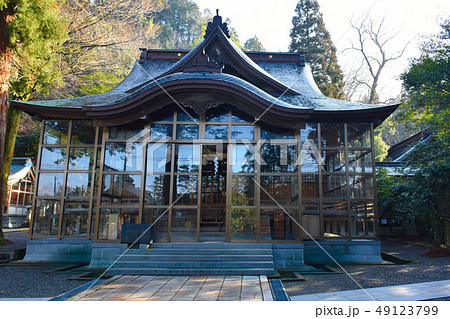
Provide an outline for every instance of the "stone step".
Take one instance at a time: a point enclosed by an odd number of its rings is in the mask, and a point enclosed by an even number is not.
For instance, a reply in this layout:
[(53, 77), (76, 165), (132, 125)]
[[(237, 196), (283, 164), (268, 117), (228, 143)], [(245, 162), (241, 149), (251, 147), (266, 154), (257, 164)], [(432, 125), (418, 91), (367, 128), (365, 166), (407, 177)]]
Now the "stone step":
[(252, 276), (261, 275), (272, 276), (277, 274), (275, 270), (268, 268), (253, 268), (245, 269), (241, 268), (231, 269), (212, 269), (208, 268), (200, 269), (174, 269), (152, 268), (111, 268), (106, 274), (119, 275), (133, 274), (136, 275), (201, 275), (254, 275)]
[(149, 261), (121, 261), (119, 260), (111, 267), (115, 269), (120, 268), (132, 268), (136, 269), (143, 268), (176, 269), (233, 269), (237, 268), (241, 269), (256, 268), (273, 268), (274, 266), (273, 261), (244, 261), (240, 262), (232, 261), (221, 261), (217, 262), (213, 261), (156, 261), (153, 260)]
[(120, 261), (161, 261), (226, 261), (273, 261), (273, 256), (270, 254), (265, 255), (229, 255), (231, 254), (223, 255), (213, 255), (189, 254), (179, 255), (157, 254), (153, 254), (153, 251), (148, 254), (126, 254), (119, 258)]
[(190, 243), (153, 243), (151, 246), (152, 249), (160, 248), (167, 249), (177, 249), (175, 248), (182, 249), (272, 249), (272, 244), (256, 243), (237, 243), (215, 242), (212, 243), (208, 242), (194, 242)]
[[(167, 249), (154, 248), (149, 249), (130, 249), (126, 251), (125, 255), (153, 255), (151, 256), (160, 255), (272, 255), (272, 249), (185, 249), (182, 248), (178, 249), (169, 248)], [(123, 253), (124, 251), (120, 252)]]

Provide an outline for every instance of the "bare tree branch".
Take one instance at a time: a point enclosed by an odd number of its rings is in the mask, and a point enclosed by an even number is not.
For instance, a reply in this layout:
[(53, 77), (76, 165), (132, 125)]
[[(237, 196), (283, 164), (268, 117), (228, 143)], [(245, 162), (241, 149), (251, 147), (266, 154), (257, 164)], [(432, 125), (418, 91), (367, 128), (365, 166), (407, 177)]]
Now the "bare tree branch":
[[(401, 50), (389, 55), (387, 53), (387, 46), (398, 36), (398, 32), (392, 34), (386, 31), (384, 16), (379, 23), (374, 22), (368, 14), (358, 25), (350, 19), (350, 26), (356, 31), (357, 37), (356, 45), (352, 41), (350, 47), (342, 51), (351, 50), (360, 53), (364, 64), (370, 77), (370, 81), (357, 79), (359, 75), (354, 73), (348, 75), (354, 79), (346, 79), (351, 81), (352, 85), (358, 84), (363, 85), (368, 87), (368, 97), (366, 102), (370, 104), (379, 102), (378, 86), (380, 77), (387, 63), (401, 58), (410, 42), (406, 43)], [(375, 48), (374, 51), (369, 48)], [(363, 71), (360, 67), (358, 70)], [(346, 92), (347, 96), (350, 93)]]

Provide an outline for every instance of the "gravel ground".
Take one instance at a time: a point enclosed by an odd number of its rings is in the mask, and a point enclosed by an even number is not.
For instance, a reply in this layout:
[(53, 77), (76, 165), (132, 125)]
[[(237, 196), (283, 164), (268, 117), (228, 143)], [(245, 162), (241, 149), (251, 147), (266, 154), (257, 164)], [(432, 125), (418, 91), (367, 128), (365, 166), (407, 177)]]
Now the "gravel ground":
[[(412, 264), (400, 265), (345, 265), (344, 269), (364, 288), (370, 288), (433, 281), (450, 280), (450, 257), (438, 258), (432, 258), (420, 256), (428, 249), (409, 244), (405, 244), (382, 240), (382, 251), (416, 262)], [(86, 282), (71, 280), (67, 279), (74, 275), (63, 273), (53, 273), (47, 274), (43, 272), (57, 268), (58, 266), (0, 264), (0, 298), (34, 298), (53, 297), (80, 286)], [(360, 289), (346, 274), (330, 274), (328, 275), (304, 275), (305, 281), (283, 283), (289, 296), (318, 293)], [(6, 238), (14, 242), (10, 245), (0, 247), (0, 252), (7, 252), (26, 247), (28, 232), (14, 232), (5, 234)], [(449, 298), (439, 298), (439, 300), (450, 300)]]
[[(421, 256), (427, 249), (410, 244), (404, 244), (385, 240), (381, 240), (381, 245), (382, 251), (406, 259), (412, 260), (416, 263), (401, 265), (343, 265), (344, 269), (364, 288), (371, 288), (433, 281), (446, 280), (450, 280), (450, 257), (432, 258)], [(358, 285), (344, 274), (304, 275), (306, 281), (288, 282), (282, 282), (289, 296), (320, 293), (359, 289)]]
[[(61, 267), (56, 265), (14, 265), (10, 263), (0, 264), (0, 298), (39, 298), (54, 297), (84, 284), (84, 281), (70, 280), (68, 278), (74, 276), (73, 274), (61, 273), (43, 273)], [(5, 252), (12, 252), (16, 249), (26, 248), (28, 236), (28, 232), (24, 231), (20, 232), (16, 232), (4, 233), (5, 237), (14, 243), (0, 248), (0, 253)]]
[(16, 232), (12, 232), (4, 233), (4, 237), (7, 239), (12, 241), (13, 243), (9, 245), (4, 246), (0, 246), (0, 253), (5, 252), (13, 252), (17, 249), (26, 248), (26, 246), (28, 238), (28, 231), (20, 231)]
[(19, 266), (8, 266), (8, 264), (0, 264), (0, 298), (39, 298), (54, 297), (80, 286), (86, 282), (74, 280), (68, 280), (68, 278), (73, 276), (73, 274), (55, 273), (44, 273), (45, 271), (49, 271), (58, 267), (56, 266), (39, 266), (35, 265)]

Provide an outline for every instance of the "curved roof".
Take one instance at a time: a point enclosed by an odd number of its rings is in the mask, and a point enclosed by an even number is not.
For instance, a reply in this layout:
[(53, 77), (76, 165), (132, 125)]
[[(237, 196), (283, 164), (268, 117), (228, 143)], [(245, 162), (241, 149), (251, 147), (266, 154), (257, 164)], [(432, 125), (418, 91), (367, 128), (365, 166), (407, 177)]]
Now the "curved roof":
[(219, 103), (235, 103), (244, 100), (252, 103), (244, 103), (257, 118), (258, 114), (265, 114), (260, 120), (271, 121), (273, 116), (280, 118), (293, 116), (298, 120), (302, 119), (319, 120), (353, 120), (379, 123), (395, 110), (398, 104), (388, 105), (370, 105), (328, 98), (321, 93), (314, 81), (310, 66), (304, 63), (304, 58), (301, 54), (287, 53), (245, 53), (232, 42), (223, 30), (223, 25), (211, 24), (204, 40), (189, 52), (183, 51), (143, 50), (140, 62), (136, 63), (129, 75), (113, 89), (106, 93), (70, 99), (25, 102), (10, 101), (16, 106), (28, 113), (43, 118), (69, 118), (92, 119), (102, 121), (105, 126), (115, 122), (119, 115), (127, 121), (136, 120), (169, 104), (192, 98), (192, 91), (199, 95), (205, 94), (211, 98), (217, 99)]

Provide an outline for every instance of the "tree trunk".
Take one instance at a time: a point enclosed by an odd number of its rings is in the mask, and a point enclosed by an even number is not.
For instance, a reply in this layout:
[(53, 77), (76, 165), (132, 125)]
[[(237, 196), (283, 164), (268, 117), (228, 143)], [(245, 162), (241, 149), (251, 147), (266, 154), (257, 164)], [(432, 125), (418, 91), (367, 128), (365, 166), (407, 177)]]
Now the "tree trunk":
[(4, 145), (4, 164), (3, 162), (4, 176), (3, 181), (1, 187), (2, 187), (2, 191), (1, 195), (4, 197), (0, 200), (5, 206), (7, 195), (7, 183), (10, 171), (11, 162), (14, 154), (14, 150), (17, 133), (20, 121), (20, 118), (22, 111), (10, 105), (8, 109), (6, 120), (5, 138)]
[[(13, 59), (13, 52), (10, 46), (10, 42), (8, 24), (13, 18), (13, 7), (11, 2), (7, 7), (0, 11), (0, 181), (3, 181), (4, 177), (4, 150), (5, 144), (6, 122), (7, 113), (9, 105), (9, 98), (8, 94), (10, 70)], [(0, 225), (2, 222), (2, 216), (5, 204), (3, 200), (4, 196), (2, 187), (0, 187)], [(0, 226), (0, 244), (4, 243), (3, 233)]]

